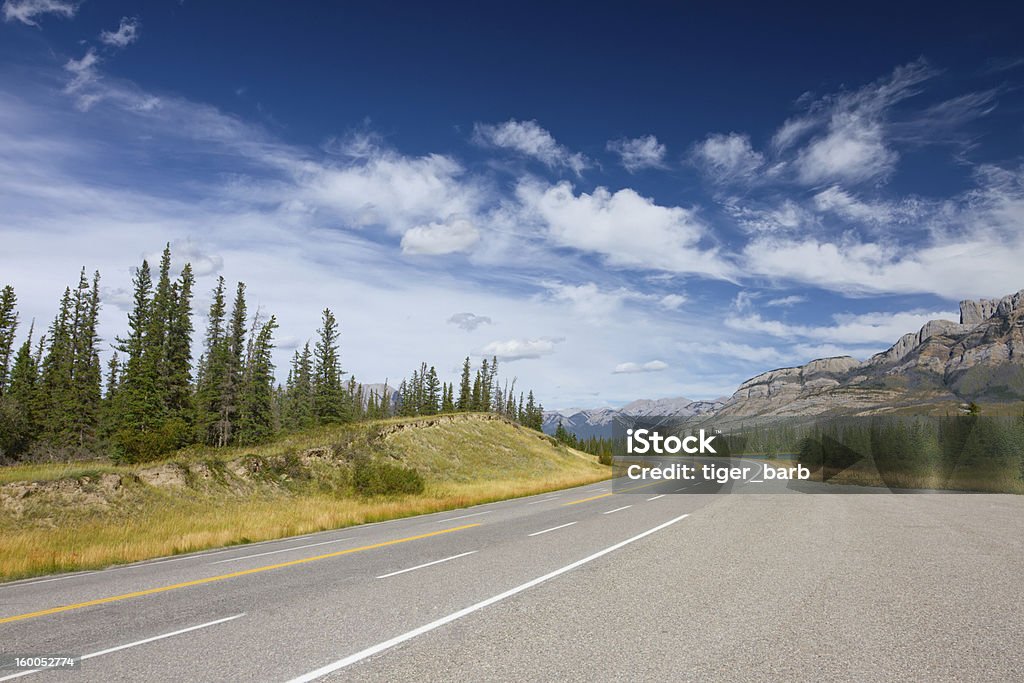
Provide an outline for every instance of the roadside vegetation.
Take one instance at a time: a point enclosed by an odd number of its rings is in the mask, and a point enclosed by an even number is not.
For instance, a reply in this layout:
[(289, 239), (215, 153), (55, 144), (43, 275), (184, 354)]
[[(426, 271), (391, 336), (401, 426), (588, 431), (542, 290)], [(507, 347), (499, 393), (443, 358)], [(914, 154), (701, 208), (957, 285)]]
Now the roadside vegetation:
[(394, 418), (347, 425), (325, 426), (287, 435), (256, 447), (192, 447), (155, 462), (143, 464), (93, 462), (18, 465), (0, 469), (0, 580), (105, 566), (223, 546), (253, 542), (438, 511), (586, 484), (610, 477), (610, 469), (599, 464), (596, 457), (574, 450), (543, 434), (492, 414), (471, 413), (413, 418)]
[(811, 470), (813, 479), (830, 483), (912, 489), (944, 489), (987, 492), (1024, 493), (1024, 416), (984, 415), (980, 406), (971, 403), (960, 414), (941, 417), (926, 417), (901, 415), (821, 418), (813, 421), (765, 424), (729, 434), (730, 446), (734, 454), (793, 454), (798, 462)]

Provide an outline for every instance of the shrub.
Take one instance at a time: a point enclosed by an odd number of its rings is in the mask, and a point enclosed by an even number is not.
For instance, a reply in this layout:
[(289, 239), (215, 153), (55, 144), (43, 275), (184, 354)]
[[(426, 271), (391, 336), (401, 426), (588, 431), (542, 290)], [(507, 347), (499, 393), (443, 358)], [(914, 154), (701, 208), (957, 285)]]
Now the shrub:
[(123, 463), (141, 463), (158, 459), (178, 449), (187, 442), (189, 434), (188, 425), (182, 420), (176, 418), (164, 421), (157, 429), (147, 431), (121, 430), (115, 433), (112, 439), (117, 453), (114, 459)]
[(423, 478), (416, 470), (383, 462), (377, 462), (370, 460), (356, 462), (353, 473), (353, 486), (358, 494), (364, 496), (418, 494), (424, 492), (425, 484)]

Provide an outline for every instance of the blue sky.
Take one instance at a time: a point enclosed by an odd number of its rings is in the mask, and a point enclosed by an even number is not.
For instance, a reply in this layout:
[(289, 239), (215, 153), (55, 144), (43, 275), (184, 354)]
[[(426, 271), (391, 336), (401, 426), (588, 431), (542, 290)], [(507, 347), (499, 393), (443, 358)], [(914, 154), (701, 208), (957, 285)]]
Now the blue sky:
[(452, 374), (465, 354), (500, 356), (504, 373), (537, 390), (547, 407), (617, 405), (639, 397), (715, 398), (760, 371), (842, 353), (866, 359), (933, 317), (955, 317), (958, 299), (1001, 296), (1024, 287), (1024, 53), (1021, 10), (974, 2), (938, 13), (923, 6), (854, 6), (826, 15), (803, 8), (630, 6), (448, 3), (231, 3), (5, 0), (0, 15), (0, 281), (16, 286), (23, 320), (50, 321), (56, 301), (82, 265), (103, 272), (105, 339), (124, 331), (132, 266), (167, 242), (200, 273), (200, 309), (217, 275), (248, 282), (251, 304), (280, 318), (278, 366), (317, 328), (319, 310), (329, 305), (342, 321), (344, 365), (364, 381), (393, 380), (425, 360)]

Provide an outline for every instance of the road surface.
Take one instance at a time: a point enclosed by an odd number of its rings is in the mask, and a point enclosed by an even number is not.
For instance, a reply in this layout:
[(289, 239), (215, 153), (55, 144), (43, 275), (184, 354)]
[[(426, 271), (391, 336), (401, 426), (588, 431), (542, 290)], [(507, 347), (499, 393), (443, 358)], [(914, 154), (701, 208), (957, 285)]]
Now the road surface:
[(394, 521), (124, 566), (0, 585), (0, 654), (65, 654), (83, 657), (75, 671), (0, 671), (0, 681), (156, 681), (815, 680), (1022, 680), (1024, 669), (1024, 496), (950, 494), (892, 495), (694, 495), (712, 484), (682, 483), (620, 493), (608, 483)]

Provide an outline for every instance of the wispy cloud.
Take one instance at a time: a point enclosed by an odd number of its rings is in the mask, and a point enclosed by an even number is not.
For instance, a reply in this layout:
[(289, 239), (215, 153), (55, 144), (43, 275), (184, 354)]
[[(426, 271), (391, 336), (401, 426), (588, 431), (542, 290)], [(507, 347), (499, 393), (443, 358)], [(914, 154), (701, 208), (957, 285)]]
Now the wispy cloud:
[(510, 361), (529, 359), (536, 359), (554, 353), (557, 345), (565, 340), (561, 338), (543, 337), (545, 338), (521, 339), (513, 339), (502, 341), (493, 341), (482, 348), (478, 355), (487, 356), (496, 356), (499, 360)]
[(482, 325), (490, 325), (492, 321), (491, 317), (478, 315), (468, 312), (461, 312), (453, 315), (447, 319), (447, 322), (467, 331), (473, 331)]
[(578, 175), (589, 166), (589, 161), (582, 154), (573, 152), (557, 142), (550, 133), (533, 120), (521, 121), (512, 119), (498, 124), (488, 124), (478, 123), (474, 125), (473, 141), (480, 145), (512, 150), (522, 155), (536, 159), (551, 168), (568, 168)]
[(653, 360), (644, 363), (630, 362), (619, 363), (612, 371), (612, 374), (630, 374), (641, 373), (660, 372), (669, 368), (668, 364), (659, 360)]
[(710, 179), (720, 183), (752, 178), (765, 164), (765, 156), (754, 150), (748, 135), (736, 133), (712, 134), (696, 145), (691, 153), (691, 159)]
[(37, 19), (47, 15), (54, 15), (61, 18), (72, 18), (78, 10), (78, 3), (65, 0), (5, 0), (2, 7), (5, 22), (18, 21), (31, 26), (38, 26)]
[(123, 17), (118, 27), (115, 31), (102, 31), (99, 37), (101, 42), (107, 45), (118, 48), (124, 48), (138, 40), (140, 23), (137, 18)]

